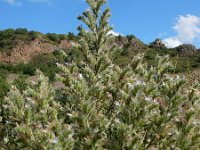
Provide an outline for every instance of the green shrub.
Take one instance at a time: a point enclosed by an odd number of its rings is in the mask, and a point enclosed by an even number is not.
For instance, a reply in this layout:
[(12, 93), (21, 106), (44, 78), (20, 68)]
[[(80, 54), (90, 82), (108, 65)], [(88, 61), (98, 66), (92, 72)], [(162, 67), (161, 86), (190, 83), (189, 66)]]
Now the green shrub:
[(0, 102), (2, 102), (2, 100), (8, 91), (9, 88), (7, 87), (9, 87), (4, 76), (0, 75)]
[(52, 33), (49, 33), (45, 35), (52, 41), (57, 42), (60, 40), (58, 36), (57, 35)]
[(19, 77), (13, 81), (13, 85), (15, 85), (17, 89), (21, 92), (25, 91), (26, 90), (28, 85), (26, 81), (26, 77), (23, 75)]
[(69, 32), (67, 36), (69, 38), (67, 39), (75, 42), (79, 41), (78, 40), (78, 36), (74, 35), (74, 33), (73, 32)]

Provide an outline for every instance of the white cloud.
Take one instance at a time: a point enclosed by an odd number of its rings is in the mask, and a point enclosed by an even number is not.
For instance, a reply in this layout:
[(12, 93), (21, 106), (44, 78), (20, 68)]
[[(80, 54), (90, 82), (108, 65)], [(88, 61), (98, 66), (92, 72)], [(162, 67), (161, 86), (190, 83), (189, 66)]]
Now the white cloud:
[(175, 37), (171, 37), (169, 38), (163, 40), (163, 41), (166, 46), (166, 47), (171, 48), (177, 47), (178, 46), (182, 44), (184, 44)]
[(110, 34), (114, 36), (116, 36), (123, 35), (119, 33), (112, 30), (108, 32), (108, 36)]
[(4, 1), (11, 5), (21, 5), (21, 2), (20, 2), (16, 0), (2, 0)]
[(2, 0), (4, 1), (11, 5), (20, 5), (24, 2), (38, 3), (44, 3), (51, 4), (51, 0)]
[(167, 47), (172, 48), (181, 45), (183, 43), (197, 44), (200, 42), (199, 37), (200, 39), (200, 17), (192, 15), (188, 15), (184, 16), (179, 16), (177, 21), (174, 27), (172, 28), (176, 31), (177, 35), (175, 36), (164, 39), (163, 41)]

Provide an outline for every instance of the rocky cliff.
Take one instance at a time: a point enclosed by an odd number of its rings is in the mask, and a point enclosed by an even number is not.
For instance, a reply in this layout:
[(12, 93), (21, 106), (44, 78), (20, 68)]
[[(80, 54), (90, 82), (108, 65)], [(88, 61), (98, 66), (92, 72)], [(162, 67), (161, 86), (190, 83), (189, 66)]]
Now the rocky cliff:
[(17, 63), (22, 62), (26, 63), (30, 61), (33, 57), (38, 55), (42, 53), (50, 53), (57, 49), (69, 49), (71, 46), (71, 42), (66, 40), (62, 40), (59, 44), (54, 44), (47, 42), (48, 41), (42, 38), (43, 37), (39, 37), (29, 43), (28, 44), (23, 41), (18, 41), (15, 48), (14, 47), (12, 51), (10, 54), (4, 53), (0, 53), (0, 62), (11, 63)]

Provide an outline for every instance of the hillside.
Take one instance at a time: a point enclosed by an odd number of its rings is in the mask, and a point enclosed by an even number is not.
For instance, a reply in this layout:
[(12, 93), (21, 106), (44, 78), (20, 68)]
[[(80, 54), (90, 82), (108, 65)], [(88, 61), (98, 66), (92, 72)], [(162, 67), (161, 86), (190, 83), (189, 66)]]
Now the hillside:
[[(29, 31), (26, 29), (21, 28), (16, 30), (12, 29), (8, 29), (0, 32), (0, 70), (2, 75), (9, 73), (13, 73), (29, 75), (34, 75), (36, 69), (40, 69), (48, 76), (52, 79), (54, 78), (54, 75), (58, 70), (56, 66), (56, 62), (61, 62), (68, 61), (74, 58), (74, 60), (78, 62), (82, 60), (82, 56), (81, 52), (73, 49), (73, 45), (78, 41), (78, 36), (76, 36), (72, 33), (66, 34), (51, 34), (53, 33), (44, 34), (34, 31)], [(150, 65), (154, 65), (156, 55), (164, 56), (165, 55), (169, 55), (171, 60), (177, 65), (176, 69), (172, 71), (176, 73), (195, 70), (200, 68), (200, 57), (199, 50), (195, 48), (195, 46), (187, 44), (181, 45), (173, 49), (167, 49), (160, 39), (157, 39), (151, 43), (146, 44), (133, 35), (121, 36), (113, 36), (112, 44), (117, 45), (118, 48), (122, 49), (121, 53), (114, 62), (122, 66), (130, 62), (131, 59), (138, 53), (145, 53), (145, 61)], [(68, 55), (68, 60), (63, 60), (56, 51), (62, 50), (61, 49), (66, 51)]]
[(36, 56), (43, 53), (50, 53), (57, 49), (69, 49), (71, 45), (71, 40), (76, 40), (74, 39), (72, 33), (70, 38), (70, 33), (68, 36), (63, 34), (53, 34), (49, 33), (47, 34), (43, 34), (39, 32), (33, 31), (29, 31), (26, 29), (20, 29), (22, 28), (14, 30), (12, 29), (3, 30), (5, 31), (0, 31), (0, 62), (13, 63), (18, 63), (22, 62), (26, 63)]

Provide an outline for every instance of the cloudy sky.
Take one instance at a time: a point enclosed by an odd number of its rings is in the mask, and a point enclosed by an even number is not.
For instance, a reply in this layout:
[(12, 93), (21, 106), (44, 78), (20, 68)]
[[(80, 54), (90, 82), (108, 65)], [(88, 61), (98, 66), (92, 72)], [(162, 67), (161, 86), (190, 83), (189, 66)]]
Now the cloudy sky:
[[(108, 6), (111, 7), (112, 17), (110, 20), (111, 25), (114, 26), (114, 32), (125, 35), (129, 34), (133, 34), (146, 43), (152, 42), (155, 38), (161, 38), (168, 47), (174, 47), (183, 43), (190, 43), (200, 47), (200, 0), (108, 0)], [(48, 32), (59, 33), (77, 32), (76, 27), (81, 23), (75, 18), (88, 7), (84, 1), (85, 0), (0, 0), (0, 30), (11, 28), (17, 28), (22, 27), (46, 33)]]

